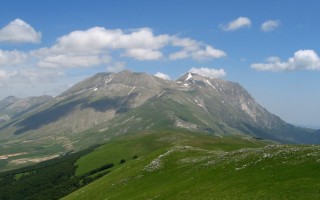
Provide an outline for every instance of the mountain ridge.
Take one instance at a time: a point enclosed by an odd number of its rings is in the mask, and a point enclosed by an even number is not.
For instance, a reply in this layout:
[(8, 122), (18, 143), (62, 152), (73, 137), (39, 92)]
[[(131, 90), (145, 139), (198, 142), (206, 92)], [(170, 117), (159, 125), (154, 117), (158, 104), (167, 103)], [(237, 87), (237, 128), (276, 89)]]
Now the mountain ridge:
[(28, 112), (37, 108), (48, 101), (52, 100), (53, 98), (52, 96), (46, 95), (41, 95), (43, 96), (32, 97), (18, 98), (20, 97), (11, 96), (7, 97), (0, 101), (0, 122), (7, 121), (18, 116), (24, 114), (22, 113)]
[[(201, 112), (207, 112), (221, 122), (225, 122), (233, 127), (247, 131), (249, 127), (238, 127), (239, 121), (250, 126), (257, 124), (260, 128), (270, 129), (288, 125), (277, 116), (270, 113), (264, 108), (255, 102), (254, 98), (239, 84), (216, 78), (208, 77), (188, 72), (176, 81), (169, 81), (143, 73), (136, 73), (128, 71), (123, 71), (118, 73), (99, 73), (80, 82), (56, 97), (54, 106), (49, 109), (39, 112), (32, 116), (22, 120), (16, 125), (21, 126), (25, 126), (32, 121), (40, 124), (29, 130), (36, 129), (55, 121), (72, 115), (72, 113), (88, 109), (95, 114), (100, 114), (100, 117), (91, 117), (97, 119), (104, 117), (108, 120), (95, 120), (91, 121), (96, 125), (106, 122), (120, 113), (124, 113), (140, 106), (153, 98), (159, 98), (162, 96), (167, 96), (172, 100), (180, 104), (184, 104), (188, 106), (192, 106), (196, 105)], [(23, 134), (30, 129), (17, 128), (16, 134)], [(46, 122), (40, 123), (48, 111), (51, 117)], [(84, 131), (93, 127), (93, 126), (88, 127), (84, 127), (74, 131)]]
[(119, 136), (146, 131), (177, 130), (184, 129), (194, 132), (209, 134), (220, 137), (231, 135), (242, 137), (256, 138), (283, 143), (320, 143), (320, 134), (314, 130), (296, 127), (287, 123), (277, 116), (273, 115), (255, 101), (253, 97), (239, 84), (217, 78), (207, 77), (192, 73), (187, 73), (175, 81), (162, 79), (145, 73), (139, 73), (127, 71), (116, 73), (99, 73), (82, 81), (38, 107), (0, 125), (0, 144), (5, 145), (1, 150), (16, 153), (15, 149), (48, 155), (48, 152), (62, 154), (66, 152), (82, 149), (94, 144), (102, 143)]

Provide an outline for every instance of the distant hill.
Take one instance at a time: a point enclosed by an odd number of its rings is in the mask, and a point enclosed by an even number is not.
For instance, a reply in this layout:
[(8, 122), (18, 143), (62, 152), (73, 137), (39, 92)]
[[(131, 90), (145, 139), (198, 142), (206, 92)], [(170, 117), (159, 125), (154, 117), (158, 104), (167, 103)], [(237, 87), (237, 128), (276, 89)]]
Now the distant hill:
[(20, 98), (12, 96), (6, 98), (0, 101), (0, 122), (3, 121), (7, 121), (18, 116), (23, 114), (24, 113), (32, 110), (37, 108), (39, 106), (53, 99), (53, 97), (46, 95), (38, 97), (34, 97)]

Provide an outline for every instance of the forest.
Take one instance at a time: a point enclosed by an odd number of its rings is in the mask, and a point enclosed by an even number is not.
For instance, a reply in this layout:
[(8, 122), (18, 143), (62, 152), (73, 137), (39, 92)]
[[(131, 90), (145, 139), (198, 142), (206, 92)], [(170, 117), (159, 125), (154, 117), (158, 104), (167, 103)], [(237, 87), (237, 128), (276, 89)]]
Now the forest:
[(98, 146), (94, 146), (87, 149), (74, 153), (70, 154), (34, 165), (11, 171), (0, 173), (0, 200), (16, 200), (20, 199), (33, 200), (38, 200), (43, 199), (50, 200), (59, 199), (85, 185), (109, 173), (114, 164), (110, 163), (79, 176), (75, 175), (77, 167), (75, 163), (80, 157), (94, 150)]

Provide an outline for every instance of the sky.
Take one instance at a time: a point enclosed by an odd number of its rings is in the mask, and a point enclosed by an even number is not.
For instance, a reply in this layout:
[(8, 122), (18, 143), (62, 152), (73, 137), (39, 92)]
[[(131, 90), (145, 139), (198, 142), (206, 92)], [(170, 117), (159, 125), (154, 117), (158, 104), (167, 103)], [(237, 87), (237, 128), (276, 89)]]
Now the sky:
[(320, 2), (316, 0), (271, 0), (265, 1), (243, 0), (226, 0), (222, 1), (208, 0), (126, 0), (58, 0), (52, 1), (30, 0), (2, 0), (0, 10), (0, 99), (10, 96), (26, 97), (44, 95), (57, 95), (83, 79), (100, 72), (117, 72), (125, 69), (136, 72), (144, 72), (167, 79), (175, 80), (188, 71), (240, 83), (263, 106), (289, 123), (310, 127), (320, 128), (320, 34), (319, 13)]

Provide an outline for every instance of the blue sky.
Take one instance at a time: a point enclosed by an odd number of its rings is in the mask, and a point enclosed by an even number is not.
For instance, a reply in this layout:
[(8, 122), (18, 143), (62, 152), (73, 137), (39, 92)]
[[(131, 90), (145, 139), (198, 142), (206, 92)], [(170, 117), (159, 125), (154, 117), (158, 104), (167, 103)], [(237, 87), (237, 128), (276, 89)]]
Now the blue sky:
[(100, 71), (117, 71), (125, 69), (152, 74), (156, 74), (175, 79), (190, 70), (209, 76), (215, 76), (239, 83), (245, 87), (259, 103), (278, 116), (291, 123), (316, 127), (320, 127), (320, 62), (319, 55), (320, 15), (318, 11), (320, 4), (317, 0), (245, 1), (228, 0), (222, 1), (186, 1), (170, 0), (156, 1), (68, 0), (42, 1), (38, 0), (10, 1), (2, 0), (0, 11), (0, 99), (10, 95), (25, 97), (44, 94), (56, 95), (65, 90), (73, 84)]

